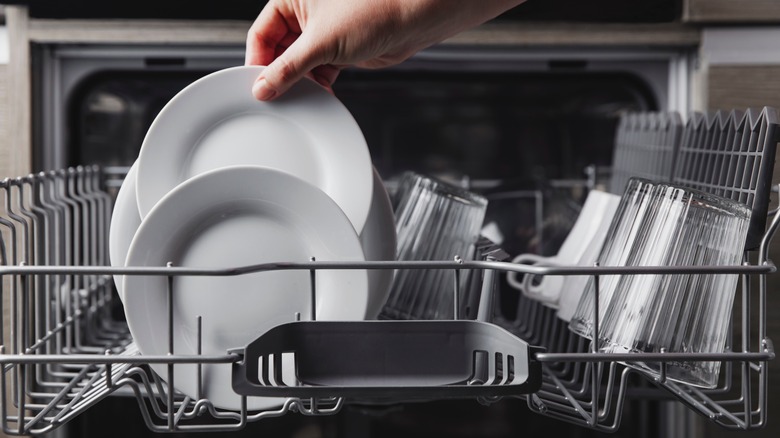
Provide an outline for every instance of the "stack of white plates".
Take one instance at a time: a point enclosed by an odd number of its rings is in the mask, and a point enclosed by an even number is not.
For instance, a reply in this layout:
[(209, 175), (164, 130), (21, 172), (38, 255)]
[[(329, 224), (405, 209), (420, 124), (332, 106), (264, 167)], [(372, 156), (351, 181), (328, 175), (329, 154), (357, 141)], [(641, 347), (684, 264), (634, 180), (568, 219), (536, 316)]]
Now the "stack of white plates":
[[(255, 101), (250, 88), (263, 67), (234, 67), (206, 76), (185, 88), (166, 105), (150, 127), (140, 153), (118, 193), (110, 230), (110, 253), (112, 266), (175, 266), (199, 268), (230, 268), (273, 262), (340, 261), (391, 260), (395, 259), (395, 229), (390, 201), (380, 178), (373, 168), (363, 135), (346, 108), (332, 95), (312, 81), (303, 80), (275, 102)], [(198, 320), (202, 321), (201, 354), (220, 355), (232, 348), (242, 347), (276, 325), (311, 316), (309, 271), (277, 271), (225, 277), (192, 276), (176, 277), (173, 286), (173, 330), (174, 354), (193, 355), (198, 353)], [(318, 270), (316, 277), (316, 319), (331, 320), (373, 319), (386, 299), (393, 272), (388, 270)], [(165, 356), (169, 351), (166, 277), (127, 276), (115, 278), (130, 329), (141, 354)], [(218, 408), (240, 410), (240, 397), (231, 390), (231, 365), (203, 365), (202, 392)], [(197, 398), (197, 368), (193, 365), (176, 365), (174, 388)], [(255, 410), (281, 405), (283, 399), (249, 398), (248, 409)], [(166, 379), (166, 365), (152, 365), (153, 369)]]

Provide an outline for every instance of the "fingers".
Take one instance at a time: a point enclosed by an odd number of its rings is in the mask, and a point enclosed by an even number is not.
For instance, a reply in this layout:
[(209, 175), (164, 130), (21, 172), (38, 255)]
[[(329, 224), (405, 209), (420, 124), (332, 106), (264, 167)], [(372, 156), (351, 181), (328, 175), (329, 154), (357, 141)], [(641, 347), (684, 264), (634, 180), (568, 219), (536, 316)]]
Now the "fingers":
[[(307, 73), (324, 63), (324, 57), (321, 51), (317, 49), (316, 45), (311, 43), (304, 33), (298, 38), (274, 60), (265, 69), (254, 85), (252, 91), (255, 97), (260, 100), (270, 100), (283, 93), (293, 84), (299, 80)], [(330, 77), (334, 80), (338, 73), (321, 69), (320, 78), (330, 83)]]
[(266, 65), (266, 68), (254, 84), (252, 91), (255, 97), (260, 100), (270, 100), (282, 94), (307, 73), (317, 82), (329, 90), (339, 74), (341, 67), (324, 64), (329, 61), (325, 55), (327, 51), (321, 31), (319, 37), (311, 36), (318, 33), (310, 29), (307, 33), (302, 32), (302, 26), (296, 11), (284, 2), (271, 0), (263, 9), (247, 34), (245, 65)]
[(301, 34), (295, 33), (289, 33), (283, 37), (277, 45), (274, 56), (272, 60), (262, 65), (267, 65), (274, 59), (280, 56)]
[(245, 61), (245, 65), (266, 65), (270, 63), (275, 59), (277, 48), (282, 41), (291, 31), (287, 21), (279, 10), (278, 10), (273, 2), (269, 2), (263, 9), (249, 30), (247, 35)]
[(342, 67), (331, 65), (321, 65), (314, 68), (311, 73), (312, 73), (313, 79), (321, 85), (330, 90), (331, 85), (335, 82), (342, 68)]

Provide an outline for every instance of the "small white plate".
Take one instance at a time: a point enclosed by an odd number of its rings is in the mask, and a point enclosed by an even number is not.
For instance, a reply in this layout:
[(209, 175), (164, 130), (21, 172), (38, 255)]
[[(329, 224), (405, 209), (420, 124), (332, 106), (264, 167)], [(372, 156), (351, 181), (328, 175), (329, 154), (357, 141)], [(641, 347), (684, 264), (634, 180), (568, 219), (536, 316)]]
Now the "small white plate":
[[(396, 235), (395, 222), (391, 202), (381, 177), (374, 169), (373, 193), (371, 206), (366, 224), (360, 236), (360, 241), (367, 261), (396, 261)], [(367, 319), (375, 319), (388, 298), (394, 273), (393, 269), (373, 269), (368, 271), (368, 282), (369, 290)]]
[[(109, 232), (109, 252), (111, 267), (124, 267), (127, 254), (133, 238), (142, 221), (138, 211), (135, 184), (138, 164), (134, 163), (129, 170), (117, 195), (113, 210)], [(114, 280), (120, 299), (123, 299), (122, 284), (122, 276), (115, 275)]]
[(367, 145), (360, 129), (352, 116), (336, 97), (310, 79), (300, 81), (274, 102), (260, 102), (251, 95), (252, 84), (264, 68), (259, 66), (243, 66), (225, 69), (199, 79), (177, 94), (158, 114), (147, 133), (138, 158), (137, 192), (139, 212), (143, 219), (164, 195), (180, 183), (203, 172), (231, 165), (257, 165), (281, 170), (296, 176), (318, 187), (330, 196), (344, 211), (358, 233), (362, 231), (371, 204), (372, 188), (372, 164)]
[[(169, 261), (175, 266), (210, 268), (227, 268), (282, 261), (304, 262), (313, 257), (322, 261), (363, 261), (364, 257), (358, 238), (348, 219), (331, 198), (309, 183), (280, 171), (252, 166), (241, 166), (214, 170), (188, 180), (167, 194), (147, 215), (132, 242), (127, 259), (127, 266), (165, 266)], [(219, 277), (189, 276), (176, 277), (173, 285), (174, 353), (191, 355), (197, 352), (197, 316), (202, 317), (202, 354), (223, 355), (229, 349), (244, 346), (272, 327), (295, 320), (296, 311), (304, 321), (311, 318), (310, 271), (283, 270), (248, 275)], [(129, 328), (140, 351), (148, 356), (168, 354), (166, 277), (124, 276), (124, 305)], [(365, 318), (367, 307), (367, 275), (365, 270), (320, 270), (316, 274), (317, 320), (358, 320)], [(240, 397), (231, 390), (231, 364), (203, 365), (203, 392), (217, 407), (236, 410), (240, 408)], [(197, 397), (197, 371), (195, 365), (176, 365), (174, 386), (185, 394)], [(283, 400), (270, 398), (249, 398), (248, 409), (255, 410), (279, 405)], [(162, 378), (167, 378), (166, 365), (151, 365)]]

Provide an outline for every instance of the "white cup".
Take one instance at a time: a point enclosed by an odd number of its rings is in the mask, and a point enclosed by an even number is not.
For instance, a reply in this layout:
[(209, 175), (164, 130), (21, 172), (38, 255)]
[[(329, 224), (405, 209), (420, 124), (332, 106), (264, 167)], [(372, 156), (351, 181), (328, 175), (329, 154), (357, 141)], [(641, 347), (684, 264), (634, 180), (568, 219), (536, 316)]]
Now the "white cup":
[[(513, 259), (513, 263), (549, 266), (593, 265), (603, 242), (610, 224), (620, 202), (620, 196), (598, 190), (591, 190), (574, 225), (555, 256), (546, 257), (533, 254), (521, 254)], [(566, 286), (567, 291), (565, 295), (573, 295), (568, 289), (572, 284), (567, 285), (567, 277), (550, 275), (546, 276), (524, 275), (521, 280), (516, 272), (508, 272), (507, 277), (508, 284), (519, 290), (526, 296), (541, 302), (549, 307), (558, 308), (562, 292)], [(584, 284), (578, 292), (574, 293), (578, 298), (584, 288)], [(597, 247), (594, 254), (593, 247)]]
[[(580, 275), (570, 275), (564, 277), (558, 304), (557, 317), (569, 323), (576, 310), (582, 295), (587, 286), (590, 276)], [(619, 202), (615, 202), (610, 208), (609, 217), (599, 224), (596, 232), (591, 242), (576, 265), (581, 266), (595, 266), (609, 230), (613, 218)]]

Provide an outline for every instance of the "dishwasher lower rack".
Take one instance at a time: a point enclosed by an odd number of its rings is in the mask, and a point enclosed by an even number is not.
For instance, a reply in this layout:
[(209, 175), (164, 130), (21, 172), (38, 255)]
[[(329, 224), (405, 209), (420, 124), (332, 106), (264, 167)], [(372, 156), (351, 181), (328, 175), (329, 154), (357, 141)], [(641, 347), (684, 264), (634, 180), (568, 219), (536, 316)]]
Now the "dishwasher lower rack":
[[(111, 198), (98, 188), (98, 169), (80, 168), (0, 181), (0, 218), (2, 267), (2, 325), (0, 353), (0, 422), (6, 435), (32, 435), (52, 431), (109, 396), (119, 393), (135, 397), (147, 427), (158, 432), (239, 430), (251, 422), (295, 412), (307, 415), (332, 415), (351, 402), (397, 403), (408, 397), (418, 399), (472, 398), (486, 405), (505, 397), (524, 398), (533, 412), (605, 432), (619, 429), (624, 402), (629, 398), (649, 396), (680, 401), (724, 428), (746, 430), (761, 428), (767, 421), (767, 368), (775, 353), (766, 332), (766, 278), (776, 270), (768, 258), (768, 245), (780, 221), (776, 214), (753, 261), (737, 267), (538, 267), (491, 261), (472, 261), (330, 263), (326, 262), (284, 263), (226, 269), (195, 269), (171, 267), (107, 268), (106, 232), (111, 210)], [(175, 364), (232, 364), (233, 368), (257, 360), (259, 353), (248, 350), (228, 351), (223, 355), (140, 355), (121, 316), (117, 315), (112, 275), (160, 275), (173, 282), (182, 275), (229, 276), (281, 269), (308, 270), (314, 276), (322, 269), (441, 269), (451, 271), (457, 284), (464, 270), (482, 273), (483, 278), (509, 271), (535, 275), (575, 275), (717, 273), (734, 273), (743, 277), (728, 351), (720, 354), (640, 354), (624, 355), (597, 353), (588, 341), (572, 334), (549, 308), (521, 296), (517, 315), (510, 318), (491, 312), (479, 314), (493, 323), (469, 321), (441, 321), (489, 326), (486, 337), (499, 332), (515, 345), (527, 345), (530, 385), (497, 386), (447, 384), (418, 388), (415, 393), (394, 392), (393, 386), (325, 385), (266, 385), (262, 393), (287, 399), (280, 407), (262, 411), (216, 409), (207, 398), (186, 396), (169, 387)], [(684, 360), (722, 361), (724, 367), (719, 387), (706, 391), (658, 378), (622, 365), (620, 361), (669, 362)], [(511, 383), (505, 356), (487, 373), (493, 383)], [(152, 363), (168, 365), (169, 375), (159, 376), (149, 368)], [(487, 279), (482, 286), (483, 305), (494, 289)]]
[[(181, 275), (235, 275), (280, 269), (301, 269), (305, 270), (365, 268), (479, 270), (499, 272), (511, 270), (539, 275), (592, 275), (648, 273), (637, 268), (527, 267), (504, 262), (378, 262), (355, 264), (319, 262), (274, 264), (225, 270), (195, 270), (184, 268), (126, 268), (47, 266), (5, 266), (0, 271), (9, 284), (2, 292), (12, 306), (4, 305), (11, 323), (0, 356), (2, 365), (0, 418), (5, 433), (23, 435), (44, 433), (62, 425), (114, 392), (135, 395), (147, 426), (157, 432), (239, 430), (251, 422), (295, 412), (307, 415), (336, 414), (346, 402), (391, 403), (424, 399), (473, 398), (486, 405), (506, 397), (524, 397), (533, 412), (606, 432), (619, 429), (623, 403), (634, 394), (679, 400), (723, 427), (740, 430), (756, 429), (765, 425), (767, 398), (766, 365), (775, 357), (771, 342), (760, 326), (758, 347), (750, 350), (748, 298), (743, 300), (742, 321), (734, 321), (741, 340), (730, 349), (740, 351), (715, 354), (608, 354), (591, 351), (588, 341), (570, 334), (554, 314), (536, 303), (524, 302), (525, 314), (513, 321), (496, 321), (513, 333), (516, 341), (546, 346), (546, 351), (529, 347), (532, 387), (520, 385), (514, 390), (498, 384), (493, 392), (489, 386), (445, 385), (416, 388), (412, 395), (399, 386), (289, 386), (269, 384), (260, 395), (287, 398), (281, 407), (258, 412), (236, 411), (217, 410), (207, 399), (184, 396), (166, 385), (173, 374), (159, 376), (148, 367), (149, 363), (167, 364), (172, 374), (174, 364), (233, 364), (234, 368), (259, 359), (256, 352), (234, 350), (219, 356), (188, 356), (184, 355), (142, 356), (138, 352), (125, 325), (110, 314), (114, 294), (110, 274), (131, 275), (166, 275), (172, 280)], [(666, 361), (721, 360), (725, 369), (719, 388), (704, 390), (648, 376), (635, 369), (625, 367), (617, 361)], [(776, 269), (768, 264), (710, 268), (706, 272), (739, 273), (745, 277), (743, 287), (748, 287), (752, 276), (759, 276), (759, 302), (764, 298), (767, 287), (762, 279)], [(49, 297), (32, 287), (36, 281), (54, 276), (83, 276), (82, 289), (61, 291)], [(657, 268), (649, 272), (682, 273), (703, 272), (690, 268)], [(408, 322), (372, 321), (352, 324), (404, 324)], [(638, 385), (632, 375), (644, 377), (653, 385)], [(442, 324), (464, 322), (493, 326), (475, 321), (427, 321)], [(307, 321), (309, 325), (334, 323)], [(758, 304), (759, 316), (765, 310)]]

